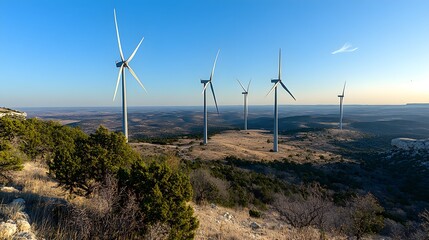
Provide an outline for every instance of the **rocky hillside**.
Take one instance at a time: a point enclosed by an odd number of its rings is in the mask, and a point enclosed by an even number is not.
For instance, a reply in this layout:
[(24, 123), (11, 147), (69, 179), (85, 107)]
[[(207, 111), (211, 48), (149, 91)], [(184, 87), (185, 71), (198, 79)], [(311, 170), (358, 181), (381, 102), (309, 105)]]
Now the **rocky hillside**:
[(11, 109), (3, 107), (0, 107), (0, 117), (6, 116), (7, 115), (14, 116), (25, 117), (23, 118), (27, 117), (27, 113)]

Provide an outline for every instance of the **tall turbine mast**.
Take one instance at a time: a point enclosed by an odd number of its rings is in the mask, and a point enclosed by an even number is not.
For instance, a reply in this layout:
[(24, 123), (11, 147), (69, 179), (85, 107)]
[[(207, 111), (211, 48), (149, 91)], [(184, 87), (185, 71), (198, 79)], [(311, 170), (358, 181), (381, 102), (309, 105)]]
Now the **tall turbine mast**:
[(130, 66), (129, 63), (132, 60), (144, 39), (144, 36), (141, 40), (129, 58), (125, 60), (122, 50), (120, 38), (117, 21), (116, 16), (116, 12), (114, 8), (114, 18), (117, 38), (120, 56), (121, 60), (120, 62), (116, 62), (116, 66), (119, 70), (115, 91), (113, 98), (113, 102), (115, 100), (120, 80), (122, 79), (122, 116), (123, 120), (122, 125), (122, 130), (127, 142), (128, 142), (128, 132), (127, 109), (126, 88), (125, 69), (126, 67), (132, 75), (144, 90), (147, 91), (135, 73)]
[(338, 95), (338, 96), (340, 100), (340, 118), (339, 127), (341, 131), (343, 128), (343, 102), (344, 94), (346, 85), (346, 81), (344, 84), (343, 90), (341, 95)]
[(219, 115), (219, 112), (216, 98), (212, 82), (216, 64), (220, 50), (220, 48), (217, 53), (210, 76), (210, 79), (208, 80), (201, 80), (201, 82), (203, 85), (203, 89), (202, 93), (204, 96), (204, 120), (203, 144), (206, 145), (208, 141), (208, 133), (207, 128), (208, 130), (207, 113), (207, 102), (206, 91), (209, 84), (213, 95), (214, 100), (217, 112)]
[(281, 49), (279, 49), (279, 64), (278, 79), (272, 79), (271, 82), (275, 84), (274, 85), (268, 93), (267, 96), (274, 90), (275, 94), (274, 99), (274, 125), (273, 148), (273, 152), (278, 152), (278, 113), (277, 94), (277, 88), (279, 84), (287, 91), (292, 98), (296, 101), (295, 97), (292, 94), (283, 83), (281, 79)]
[(247, 89), (245, 88), (244, 87), (242, 83), (237, 79), (238, 83), (239, 83), (243, 90), (242, 95), (243, 93), (244, 99), (244, 130), (247, 130), (247, 126), (248, 110), (248, 93), (251, 81), (251, 79), (248, 84)]

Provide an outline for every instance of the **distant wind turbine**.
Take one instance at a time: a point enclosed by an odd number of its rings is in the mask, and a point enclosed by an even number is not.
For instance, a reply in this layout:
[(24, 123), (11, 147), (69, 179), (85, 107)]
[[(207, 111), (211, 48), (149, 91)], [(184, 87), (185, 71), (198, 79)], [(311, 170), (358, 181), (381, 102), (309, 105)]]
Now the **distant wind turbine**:
[(203, 85), (203, 89), (202, 93), (204, 96), (204, 135), (203, 144), (206, 145), (208, 141), (208, 134), (207, 127), (208, 129), (207, 116), (207, 109), (206, 90), (209, 84), (213, 95), (213, 96), (217, 112), (219, 115), (219, 112), (216, 98), (212, 82), (216, 64), (220, 50), (220, 48), (217, 53), (210, 76), (210, 79), (208, 80), (201, 80), (201, 82)]
[(340, 120), (339, 125), (341, 131), (343, 128), (343, 102), (344, 94), (346, 85), (346, 81), (344, 84), (343, 90), (341, 95), (338, 95), (338, 96), (340, 99)]
[(117, 80), (115, 91), (113, 98), (113, 102), (115, 100), (120, 80), (122, 76), (122, 106), (123, 120), (122, 129), (125, 136), (127, 143), (128, 141), (128, 133), (127, 112), (126, 89), (125, 68), (127, 68), (132, 75), (145, 91), (146, 90), (141, 82), (135, 73), (130, 66), (129, 63), (132, 60), (141, 44), (144, 39), (144, 36), (141, 40), (134, 51), (129, 58), (125, 60), (122, 50), (119, 33), (118, 26), (116, 18), (116, 12), (114, 8), (114, 17), (117, 37), (119, 49), (121, 60), (120, 62), (116, 62), (116, 67), (120, 68)]
[(244, 95), (244, 130), (247, 130), (247, 126), (248, 110), (248, 105), (247, 107), (248, 99), (248, 93), (251, 81), (251, 79), (248, 84), (247, 89), (245, 88), (244, 87), (242, 83), (237, 79), (238, 83), (239, 83), (243, 90), (242, 94)]
[(275, 94), (274, 99), (274, 133), (273, 150), (274, 152), (278, 152), (278, 114), (277, 95), (277, 88), (279, 84), (290, 94), (292, 98), (296, 101), (295, 97), (292, 94), (283, 83), (281, 79), (281, 49), (279, 49), (279, 68), (278, 79), (272, 79), (271, 82), (275, 84), (274, 85), (268, 93), (267, 96), (274, 90)]

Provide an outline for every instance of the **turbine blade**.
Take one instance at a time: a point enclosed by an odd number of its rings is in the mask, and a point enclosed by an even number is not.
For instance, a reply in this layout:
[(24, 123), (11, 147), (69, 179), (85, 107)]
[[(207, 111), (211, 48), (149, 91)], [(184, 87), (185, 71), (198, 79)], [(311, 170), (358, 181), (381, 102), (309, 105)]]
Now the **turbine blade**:
[(129, 63), (133, 58), (137, 51), (144, 39), (144, 37), (143, 37), (132, 54), (127, 61)]
[(118, 43), (121, 59), (123, 62), (124, 60), (124, 56), (122, 51), (120, 39), (118, 27), (117, 22), (116, 16), (116, 12), (114, 8), (114, 18), (116, 30), (116, 32)]
[(217, 111), (218, 115), (219, 113), (219, 112), (216, 98), (213, 86), (211, 81), (210, 80), (210, 85), (214, 100)]
[(279, 70), (278, 79), (281, 80), (281, 47), (279, 50)]
[(123, 65), (124, 67), (123, 63), (120, 68), (118, 76), (115, 90), (114, 94), (113, 101), (115, 101), (115, 99), (117, 92), (120, 80), (121, 75), (123, 70)]
[(127, 67), (130, 72), (141, 86), (144, 90), (147, 94), (147, 91), (139, 79), (135, 73), (129, 65), (127, 65)]
[(279, 80), (271, 89), (267, 94), (266, 96), (268, 96), (277, 86), (280, 82)]
[(295, 97), (292, 95), (292, 94), (282, 82), (280, 80), (280, 83), (285, 90), (290, 94), (292, 98), (296, 101)]
[(344, 95), (346, 85), (346, 81), (344, 84), (342, 95), (343, 97)]
[(250, 87), (251, 81), (253, 80), (250, 80), (247, 87), (247, 91), (245, 92), (248, 92)]
[(243, 85), (242, 84), (239, 80), (238, 78), (237, 80), (238, 82), (242, 88), (244, 92), (247, 92)]
[(214, 73), (216, 65), (216, 64), (220, 50), (221, 49), (219, 49), (216, 56), (212, 70), (210, 77), (210, 82), (212, 80)]

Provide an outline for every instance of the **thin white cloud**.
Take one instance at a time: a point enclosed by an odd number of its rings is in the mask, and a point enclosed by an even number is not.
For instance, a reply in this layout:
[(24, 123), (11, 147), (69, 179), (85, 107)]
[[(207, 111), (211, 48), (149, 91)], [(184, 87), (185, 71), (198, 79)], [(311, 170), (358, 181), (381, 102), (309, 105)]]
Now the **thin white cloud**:
[(352, 48), (352, 47), (349, 43), (345, 43), (341, 48), (332, 52), (332, 54), (342, 53), (349, 52), (353, 52), (357, 50), (358, 48), (359, 47)]

